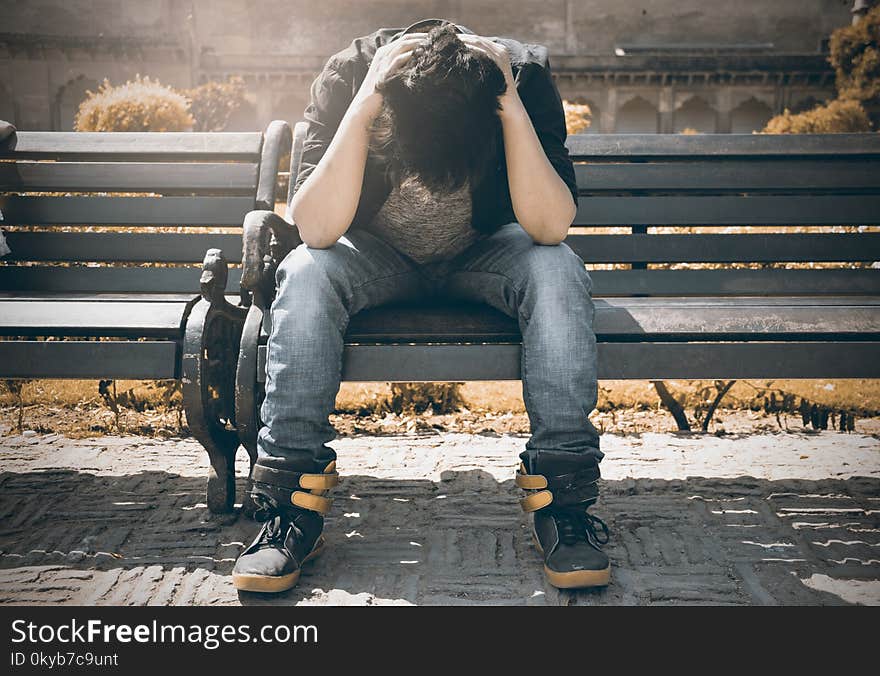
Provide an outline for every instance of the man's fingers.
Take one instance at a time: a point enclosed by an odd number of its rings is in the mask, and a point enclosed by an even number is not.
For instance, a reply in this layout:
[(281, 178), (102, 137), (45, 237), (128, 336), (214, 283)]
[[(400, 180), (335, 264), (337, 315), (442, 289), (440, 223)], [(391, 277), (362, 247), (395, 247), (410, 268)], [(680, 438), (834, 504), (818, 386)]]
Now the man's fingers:
[(427, 34), (409, 34), (393, 42), (387, 43), (378, 49), (377, 53), (382, 53), (391, 56), (395, 55), (403, 50), (411, 49), (425, 38)]
[(494, 60), (501, 59), (503, 47), (483, 37), (479, 36), (462, 35), (463, 41), (470, 50), (482, 52)]
[(487, 50), (477, 46), (469, 46), (470, 51), (481, 53), (485, 55), (494, 60), (494, 55)]
[(414, 50), (409, 50), (398, 55), (393, 58), (388, 68), (389, 74), (393, 73), (404, 66), (410, 60)]
[[(395, 46), (390, 50), (388, 54), (390, 58), (394, 59), (401, 55), (411, 55), (412, 52), (421, 41), (422, 43), (422, 39), (415, 39), (401, 40), (394, 43), (389, 43)], [(411, 34), (414, 36), (417, 34)]]
[(411, 33), (413, 34), (408, 34), (398, 39), (394, 44), (397, 49), (422, 41), (427, 37), (427, 33)]
[(471, 51), (481, 53), (485, 55), (492, 60), (496, 62), (498, 61), (498, 56), (494, 53), (480, 46), (472, 44), (468, 46)]

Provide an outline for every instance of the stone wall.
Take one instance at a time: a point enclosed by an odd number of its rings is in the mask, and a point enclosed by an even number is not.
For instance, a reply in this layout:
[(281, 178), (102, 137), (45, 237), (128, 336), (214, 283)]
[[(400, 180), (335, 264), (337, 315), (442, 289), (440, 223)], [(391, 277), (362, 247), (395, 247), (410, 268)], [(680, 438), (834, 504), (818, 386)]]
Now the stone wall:
[(850, 0), (743, 0), (734, 4), (696, 0), (405, 0), (140, 0), (136, 3), (107, 0), (28, 0), (4, 5), (0, 41), (0, 117), (13, 120), (21, 129), (68, 129), (83, 93), (107, 77), (115, 84), (140, 73), (178, 87), (239, 74), (247, 80), (252, 107), (236, 124), (242, 128), (258, 128), (274, 117), (297, 121), (307, 103), (310, 83), (328, 56), (346, 46), (352, 38), (382, 27), (405, 26), (423, 17), (447, 17), (481, 34), (511, 36), (548, 45), (562, 96), (590, 103), (595, 112), (592, 131), (747, 131), (784, 107), (798, 108), (833, 95), (833, 78), (823, 53), (823, 42), (834, 28), (850, 23)]

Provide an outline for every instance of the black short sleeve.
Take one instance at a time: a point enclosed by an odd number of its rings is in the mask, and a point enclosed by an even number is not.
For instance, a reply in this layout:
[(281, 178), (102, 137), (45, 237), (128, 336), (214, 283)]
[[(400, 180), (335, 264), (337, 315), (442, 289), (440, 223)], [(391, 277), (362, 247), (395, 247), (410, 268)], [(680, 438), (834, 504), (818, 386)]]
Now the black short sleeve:
[(333, 138), (352, 100), (352, 84), (345, 72), (350, 69), (339, 63), (337, 57), (331, 57), (311, 86), (309, 103), (303, 115), (308, 126), (304, 142), (301, 162), (294, 189), (298, 189), (316, 167)]
[(520, 97), (526, 109), (541, 144), (552, 166), (569, 188), (576, 206), (578, 202), (578, 191), (574, 167), (565, 144), (567, 134), (564, 110), (561, 97), (552, 76), (548, 60), (544, 65), (537, 63), (527, 63), (522, 67), (533, 71), (527, 74), (522, 72), (522, 83), (518, 89)]

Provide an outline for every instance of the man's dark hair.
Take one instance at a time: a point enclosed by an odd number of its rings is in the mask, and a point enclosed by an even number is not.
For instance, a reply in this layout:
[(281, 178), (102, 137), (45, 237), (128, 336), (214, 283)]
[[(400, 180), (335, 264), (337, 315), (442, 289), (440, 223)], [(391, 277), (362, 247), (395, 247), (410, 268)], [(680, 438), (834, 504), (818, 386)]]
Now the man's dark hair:
[(416, 47), (407, 66), (389, 79), (377, 85), (384, 98), (382, 111), (374, 122), (371, 131), (371, 148), (387, 162), (390, 179), (397, 183), (405, 177), (415, 175), (433, 192), (450, 192), (460, 188), (468, 180), (475, 184), (485, 174), (495, 154), (500, 123), (498, 97), (507, 90), (504, 75), (492, 59), (471, 49), (458, 38), (452, 25), (431, 28), (425, 42)]

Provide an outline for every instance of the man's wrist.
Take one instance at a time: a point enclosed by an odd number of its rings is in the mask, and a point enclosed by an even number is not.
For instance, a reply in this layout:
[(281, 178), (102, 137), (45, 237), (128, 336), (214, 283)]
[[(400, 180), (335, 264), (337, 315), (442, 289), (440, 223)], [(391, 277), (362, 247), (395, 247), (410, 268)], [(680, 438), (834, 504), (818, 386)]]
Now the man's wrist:
[(512, 92), (506, 93), (498, 99), (502, 107), (499, 112), (499, 116), (503, 123), (509, 119), (517, 118), (527, 114), (525, 107), (520, 98), (515, 88)]
[(381, 94), (375, 93), (367, 96), (356, 96), (351, 103), (347, 112), (347, 116), (355, 123), (369, 129), (381, 110), (382, 102)]

